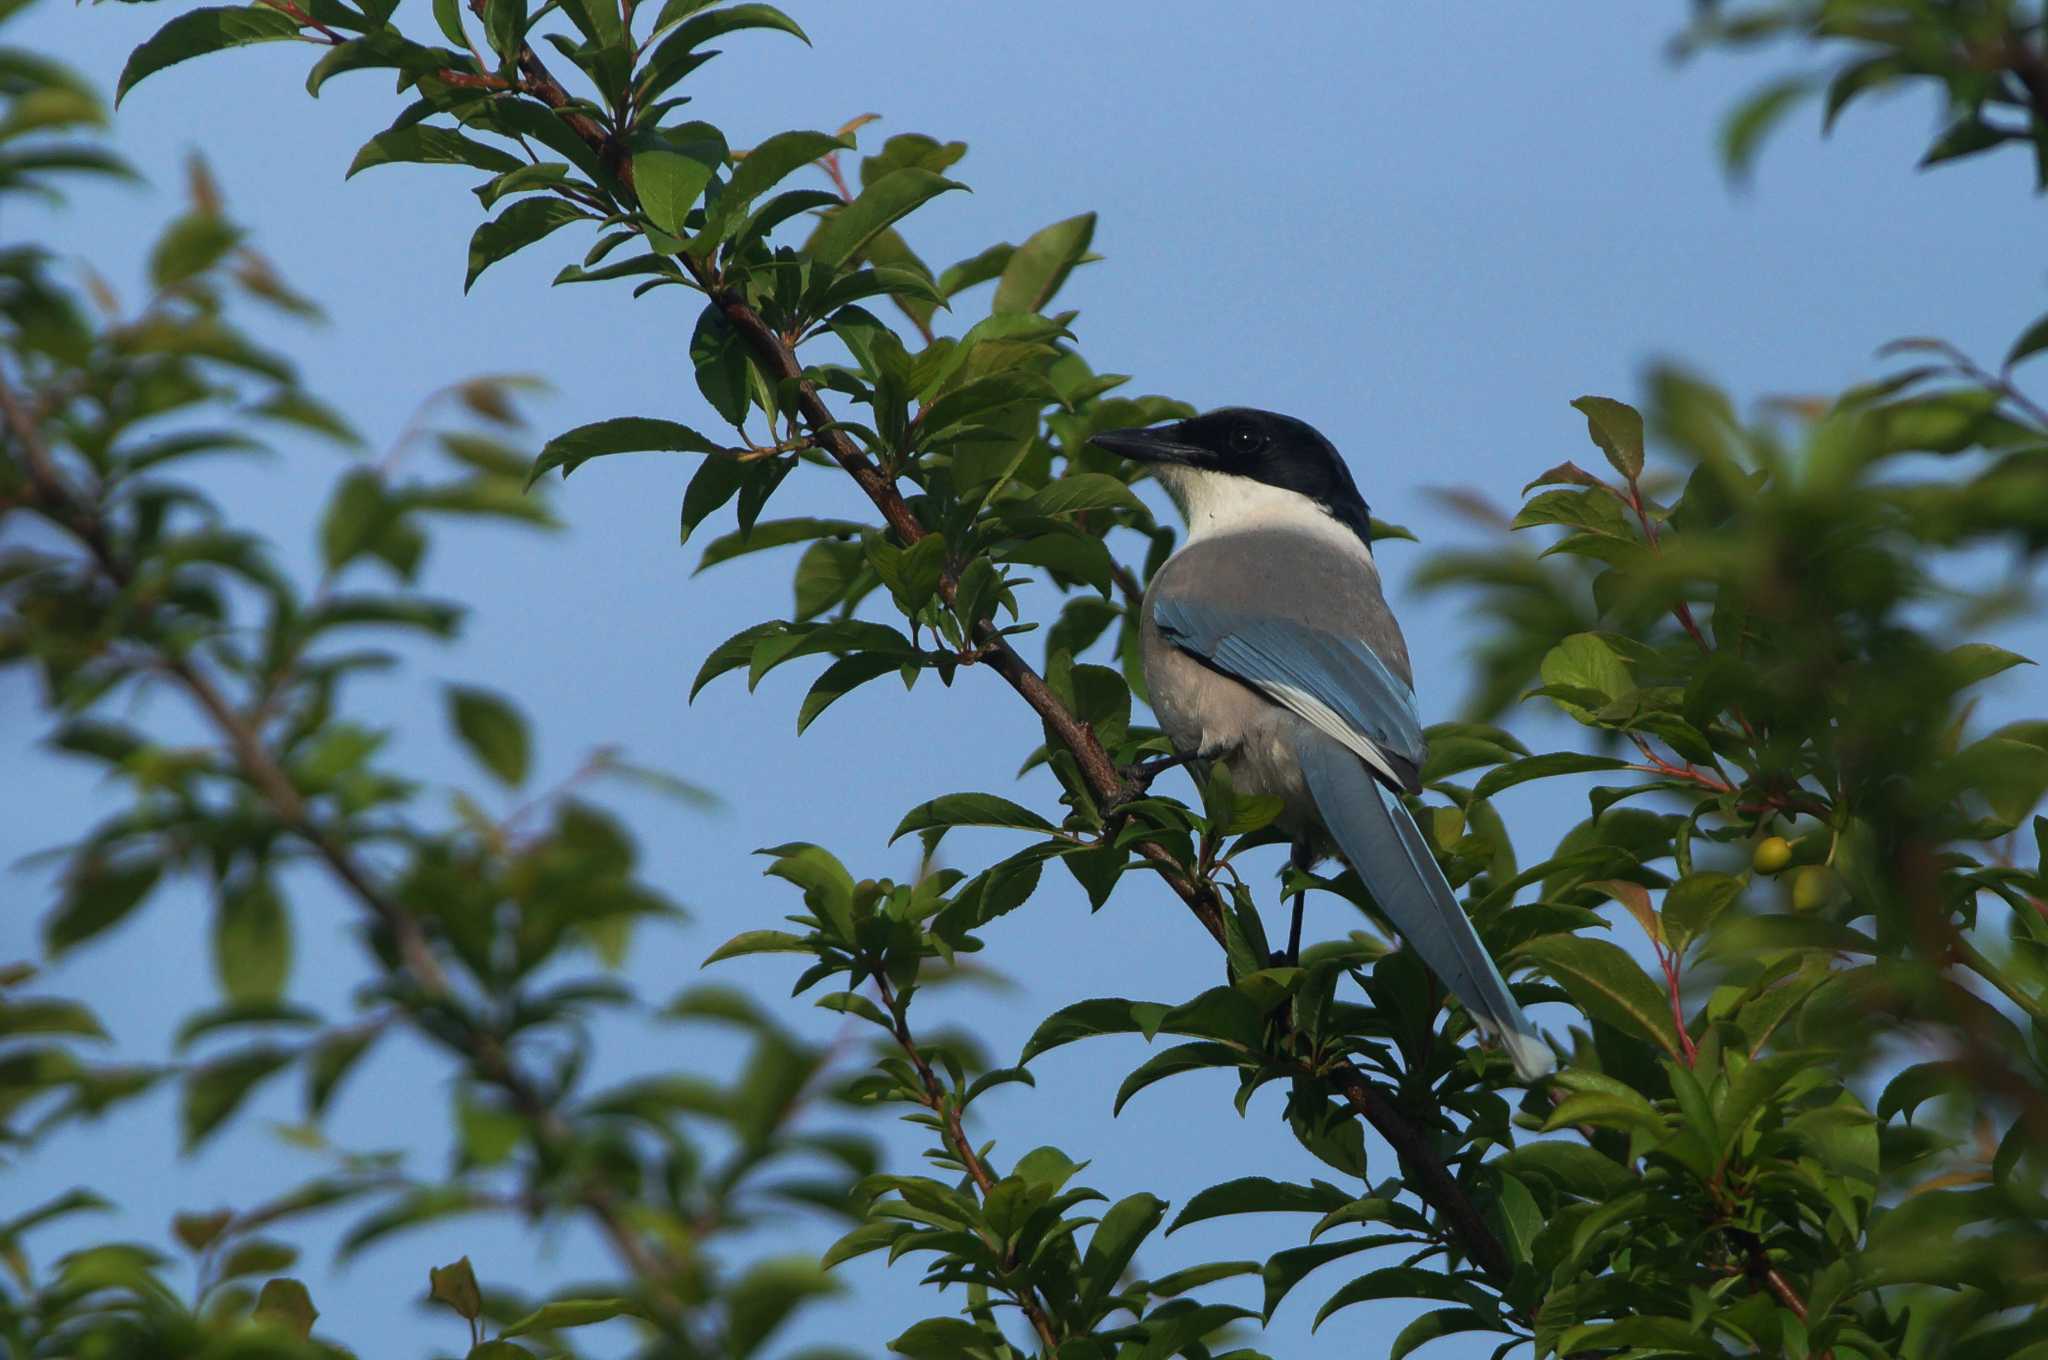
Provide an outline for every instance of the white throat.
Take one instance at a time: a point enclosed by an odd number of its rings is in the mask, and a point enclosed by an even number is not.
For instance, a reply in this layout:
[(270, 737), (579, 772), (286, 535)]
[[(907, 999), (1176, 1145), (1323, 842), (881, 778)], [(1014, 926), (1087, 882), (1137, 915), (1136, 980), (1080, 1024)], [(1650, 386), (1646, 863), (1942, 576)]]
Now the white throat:
[(1368, 546), (1351, 530), (1313, 500), (1301, 494), (1251, 479), (1173, 464), (1155, 465), (1153, 474), (1183, 514), (1189, 528), (1183, 546), (1214, 537), (1243, 532), (1280, 529), (1312, 535), (1377, 570)]

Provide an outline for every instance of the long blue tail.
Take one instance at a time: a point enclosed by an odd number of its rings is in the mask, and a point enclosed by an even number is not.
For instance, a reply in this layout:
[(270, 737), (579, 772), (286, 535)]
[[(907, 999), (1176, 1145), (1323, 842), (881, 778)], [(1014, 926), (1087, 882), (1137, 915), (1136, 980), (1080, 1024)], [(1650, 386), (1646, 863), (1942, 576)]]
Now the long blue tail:
[(1555, 1054), (1530, 1023), (1479, 938), (1404, 804), (1387, 793), (1355, 754), (1320, 732), (1304, 732), (1296, 744), (1301, 770), (1324, 822), (1347, 860), (1406, 941), (1467, 1009), (1481, 1028), (1502, 1044), (1522, 1081), (1531, 1082), (1555, 1070)]

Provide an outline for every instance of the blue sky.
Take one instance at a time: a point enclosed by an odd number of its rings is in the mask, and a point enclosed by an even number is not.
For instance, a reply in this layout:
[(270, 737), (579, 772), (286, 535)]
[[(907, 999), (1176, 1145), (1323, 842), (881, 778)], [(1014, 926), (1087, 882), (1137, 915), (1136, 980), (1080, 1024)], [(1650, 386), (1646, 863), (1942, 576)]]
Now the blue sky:
[[(1873, 348), (1901, 334), (1938, 334), (1992, 357), (2044, 307), (2040, 276), (2037, 257), (2039, 220), (2024, 156), (1994, 156), (1926, 176), (1911, 169), (1935, 112), (1919, 94), (1860, 108), (1824, 143), (1810, 109), (1770, 144), (1749, 190), (1730, 190), (1711, 151), (1719, 117), (1773, 66), (1768, 56), (1671, 66), (1664, 47), (1686, 7), (1617, 0), (1559, 5), (1289, 6), (1284, 21), (1240, 4), (968, 6), (898, 0), (888, 6), (792, 5), (816, 45), (742, 36), (691, 81), (697, 110), (744, 146), (772, 132), (881, 113), (865, 140), (912, 130), (969, 142), (968, 184), (913, 219), (912, 240), (937, 265), (1093, 208), (1102, 262), (1079, 271), (1064, 294), (1091, 362), (1202, 406), (1253, 403), (1310, 419), (1344, 450), (1374, 510), (1441, 546), (1467, 534), (1426, 492), (1464, 486), (1505, 504), (1536, 470), (1591, 452), (1569, 399), (1588, 392), (1631, 398), (1649, 361), (1678, 357), (1743, 399), (1832, 391), (1873, 373)], [(701, 655), (734, 630), (787, 612), (790, 553), (765, 554), (696, 578), (674, 528), (688, 460), (653, 455), (592, 465), (561, 489), (565, 536), (451, 530), (428, 564), (428, 585), (479, 606), (460, 646), (361, 696), (429, 778), (480, 784), (441, 727), (434, 683), (479, 678), (521, 697), (540, 724), (543, 785), (607, 742), (718, 790), (730, 807), (712, 819), (627, 800), (655, 877), (696, 912), (692, 926), (645, 940), (633, 976), (656, 999), (693, 980), (712, 945), (791, 908), (750, 850), (798, 837), (827, 844), (863, 875), (909, 872), (912, 848), (884, 843), (904, 809), (938, 793), (980, 788), (1050, 802), (1042, 785), (1010, 785), (1036, 724), (995, 677), (968, 672), (952, 689), (868, 687), (795, 736), (807, 668), (793, 665), (750, 694), (732, 678), (683, 703)], [(479, 372), (537, 372), (555, 393), (529, 406), (541, 435), (614, 414), (658, 415), (716, 428), (688, 373), (689, 298), (667, 289), (635, 304), (622, 288), (547, 289), (579, 243), (568, 233), (493, 269), (465, 299), (462, 260), (477, 213), (464, 170), (392, 166), (341, 182), (353, 151), (397, 109), (382, 73), (336, 78), (314, 103), (301, 88), (309, 51), (271, 45), (155, 75), (126, 101), (114, 137), (154, 190), (98, 189), (3, 226), (89, 260), (135, 297), (143, 241), (177, 206), (182, 156), (202, 148), (255, 242), (331, 313), (324, 329), (270, 328), (379, 448), (431, 388)], [(1109, 1097), (1140, 1046), (1105, 1042), (1040, 1059), (1036, 1091), (1013, 1088), (983, 1103), (1000, 1160), (1049, 1141), (1093, 1162), (1084, 1179), (1116, 1197), (1144, 1188), (1176, 1200), (1235, 1174), (1317, 1175), (1263, 1100), (1238, 1120), (1223, 1076), (1193, 1076), (1149, 1090), (1112, 1122)], [(1163, 890), (1133, 877), (1099, 915), (1057, 874), (989, 934), (992, 957), (1019, 989), (928, 998), (936, 1015), (966, 1018), (996, 1054), (1012, 1054), (1044, 1013), (1090, 995), (1180, 999), (1217, 980), (1215, 953)], [(123, 1203), (125, 1230), (159, 1239), (172, 1211), (251, 1201), (316, 1169), (265, 1132), (265, 1120), (296, 1118), (296, 1083), (280, 1083), (226, 1136), (190, 1160), (171, 1150), (168, 1098), (43, 1150), (9, 1176), (0, 1209), (87, 1180)], [(467, 1251), (484, 1276), (542, 1288), (590, 1275), (602, 1249), (579, 1229), (542, 1241), (480, 1223), (401, 1238), (340, 1274), (308, 1265), (325, 1330), (368, 1355), (457, 1349), (458, 1327), (415, 1311), (427, 1267)], [(52, 973), (50, 986), (102, 998), (126, 1051), (162, 1056), (170, 1029), (210, 991), (201, 897), (183, 889)], [(98, 795), (86, 772), (36, 751), (32, 693), (17, 675), (0, 682), (0, 864), (66, 838)], [(220, 470), (220, 494), (302, 568), (336, 454), (287, 442), (272, 463)], [(109, 88), (128, 50), (174, 12), (167, 5), (43, 6), (7, 28), (6, 40), (56, 52)], [(1426, 719), (1453, 716), (1472, 635), (1453, 597), (1418, 598), (1404, 586), (1421, 553), (1392, 543), (1381, 557), (1410, 638)], [(851, 1292), (789, 1335), (854, 1340), (868, 1349), (953, 1302), (870, 1260), (846, 1271)], [(416, 1052), (393, 1050), (354, 1079), (331, 1131), (346, 1146), (389, 1146), (385, 1110), (446, 1102), (442, 1070)], [(344, 905), (312, 877), (296, 896), (297, 993), (338, 1017), (359, 974)], [(1261, 1345), (1278, 1356), (1383, 1345), (1413, 1309), (1364, 1304), (1306, 1340), (1316, 1303), (1347, 1277), (1335, 1268), (1298, 1289)], [(1149, 1245), (1146, 1270), (1276, 1250), (1294, 1226), (1233, 1218)], [(730, 1065), (736, 1050), (673, 1030), (609, 1034), (606, 1072)], [(0, 957), (32, 956), (47, 878), (9, 869)], [(785, 483), (771, 514), (867, 515), (851, 483), (819, 473)], [(1546, 845), (1582, 810), (1536, 794), (1506, 804), (1524, 853)], [(792, 974), (775, 961), (727, 966), (721, 976), (780, 999)], [(789, 1023), (825, 1037), (836, 1019), (789, 1002)], [(1450, 1341), (1431, 1354), (1485, 1356), (1488, 1343)], [(804, 1247), (812, 1237), (777, 1230), (762, 1249)], [(961, 862), (1004, 842), (960, 838)]]

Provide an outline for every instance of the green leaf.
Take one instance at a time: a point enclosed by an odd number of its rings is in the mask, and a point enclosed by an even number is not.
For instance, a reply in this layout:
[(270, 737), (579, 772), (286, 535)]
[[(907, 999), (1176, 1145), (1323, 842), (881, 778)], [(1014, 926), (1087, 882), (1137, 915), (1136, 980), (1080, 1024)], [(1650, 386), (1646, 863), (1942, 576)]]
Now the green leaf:
[(474, 1320), (481, 1315), (483, 1305), (477, 1280), (470, 1259), (465, 1255), (450, 1265), (430, 1268), (429, 1300), (446, 1305), (466, 1320)]
[(805, 1257), (765, 1261), (754, 1265), (724, 1291), (725, 1325), (723, 1339), (725, 1349), (737, 1360), (754, 1355), (800, 1304), (810, 1299), (839, 1292), (844, 1287), (825, 1272), (817, 1258)]
[[(1541, 677), (1546, 685), (1594, 692), (1609, 700), (1616, 699), (1636, 688), (1626, 664), (1606, 639), (1595, 633), (1578, 633), (1567, 637), (1545, 655), (1540, 667)], [(1555, 700), (1560, 708), (1583, 724), (1591, 721), (1592, 711), (1581, 705), (1563, 700)]]
[(976, 255), (946, 268), (939, 277), (940, 291), (949, 299), (965, 289), (1001, 276), (1016, 248), (1006, 243), (989, 247)]
[(283, 901), (268, 876), (259, 874), (223, 890), (215, 918), (214, 959), (217, 979), (228, 997), (238, 1003), (272, 1002), (280, 998), (291, 967), (291, 933)]
[(1142, 1242), (1155, 1230), (1166, 1212), (1167, 1202), (1142, 1191), (1125, 1198), (1107, 1210), (1095, 1228), (1077, 1274), (1082, 1307), (1092, 1310), (1110, 1294)]
[(1627, 768), (1628, 762), (1612, 757), (1563, 752), (1528, 757), (1501, 765), (1490, 771), (1474, 786), (1473, 797), (1486, 800), (1515, 785), (1537, 779), (1562, 775)]
[(92, 1011), (81, 1003), (47, 998), (27, 998), (11, 1003), (0, 996), (0, 1036), (15, 1037), (33, 1034), (67, 1034), (102, 1040), (110, 1037)]
[(1528, 941), (1515, 951), (1516, 955), (1530, 960), (1563, 985), (1576, 1004), (1590, 1015), (1659, 1044), (1675, 1059), (1680, 1052), (1667, 995), (1624, 950), (1610, 942), (1557, 933)]
[(1984, 643), (1967, 643), (1952, 648), (1945, 654), (1954, 687), (1958, 690), (1972, 686), (2014, 667), (2034, 664), (2030, 659), (1995, 645)]
[(312, 1326), (319, 1315), (304, 1284), (298, 1280), (281, 1277), (269, 1280), (261, 1288), (251, 1315), (254, 1321), (276, 1326), (303, 1340), (310, 1336)]
[(890, 1349), (913, 1360), (963, 1360), (967, 1357), (986, 1357), (995, 1355), (998, 1340), (967, 1321), (954, 1317), (938, 1317), (924, 1320), (914, 1325), (888, 1343)]
[(876, 1220), (859, 1225), (838, 1239), (823, 1255), (821, 1263), (824, 1268), (830, 1269), (843, 1262), (889, 1246), (906, 1233), (915, 1230), (914, 1225), (896, 1220)]
[(1166, 1231), (1169, 1235), (1192, 1223), (1234, 1214), (1276, 1212), (1304, 1212), (1324, 1215), (1348, 1205), (1353, 1198), (1330, 1184), (1317, 1180), (1306, 1186), (1253, 1175), (1228, 1181), (1200, 1191), (1189, 1200)]
[(53, 957), (119, 924), (145, 900), (161, 876), (161, 865), (153, 862), (122, 865), (90, 857), (75, 867), (66, 883), (61, 901), (44, 925), (45, 948)]
[(1765, 137), (1797, 103), (1812, 92), (1812, 81), (1805, 77), (1792, 77), (1767, 84), (1744, 99), (1725, 121), (1720, 133), (1720, 152), (1725, 171), (1733, 180), (1746, 180)]
[(376, 1025), (333, 1031), (319, 1040), (308, 1052), (306, 1062), (306, 1106), (309, 1118), (318, 1118), (324, 1111), (336, 1088), (382, 1031)]
[(1407, 1325), (1396, 1337), (1388, 1351), (1386, 1360), (1401, 1360), (1423, 1345), (1446, 1336), (1464, 1332), (1504, 1330), (1500, 1322), (1486, 1314), (1467, 1308), (1446, 1308), (1423, 1314)]
[(432, 11), (437, 25), (448, 40), (458, 48), (466, 48), (470, 42), (461, 17), (461, 0), (432, 0)]
[(1097, 219), (1091, 211), (1041, 229), (1010, 254), (1000, 276), (991, 309), (995, 313), (1040, 313), (1066, 280), (1074, 266), (1087, 254)]
[(851, 140), (816, 131), (788, 131), (770, 137), (740, 158), (717, 202), (709, 209), (702, 232), (690, 243), (691, 254), (703, 255), (717, 245), (744, 217), (752, 202), (792, 173), (814, 163), (837, 150), (851, 148)]
[(1116, 1093), (1112, 1115), (1119, 1114), (1130, 1098), (1146, 1087), (1170, 1076), (1190, 1071), (1214, 1068), (1236, 1069), (1244, 1059), (1243, 1051), (1223, 1043), (1206, 1041), (1173, 1046), (1153, 1056), (1127, 1076)]
[(735, 458), (713, 457), (699, 466), (685, 490), (681, 509), (679, 543), (686, 544), (697, 526), (708, 516), (729, 501), (746, 480), (748, 467)]
[(577, 427), (548, 441), (529, 470), (527, 483), (529, 487), (548, 471), (560, 466), (564, 479), (584, 463), (597, 457), (630, 452), (659, 451), (722, 455), (726, 450), (697, 431), (673, 421), (648, 417), (614, 417)]
[(557, 197), (536, 197), (516, 201), (496, 218), (479, 226), (471, 238), (464, 288), (466, 293), (485, 269), (573, 221), (596, 220), (592, 215)]
[(1038, 814), (1011, 801), (992, 794), (964, 793), (933, 799), (911, 810), (892, 833), (891, 842), (911, 832), (965, 825), (1022, 829), (1051, 834), (1056, 828)]
[(211, 212), (192, 212), (174, 220), (166, 229), (153, 248), (150, 260), (150, 273), (153, 286), (160, 291), (169, 289), (210, 269), (242, 240), (242, 231)]
[(1186, 1268), (1145, 1282), (1144, 1288), (1147, 1293), (1158, 1298), (1171, 1298), (1203, 1285), (1224, 1279), (1260, 1274), (1264, 1266), (1258, 1261), (1242, 1260), (1209, 1263)]
[(417, 122), (406, 127), (390, 129), (371, 138), (359, 151), (346, 172), (346, 179), (365, 169), (392, 163), (465, 164), (496, 173), (511, 172), (525, 167), (527, 163), (506, 151), (464, 136), (453, 129)]
[(1022, 503), (1027, 513), (1048, 517), (1062, 514), (1109, 509), (1144, 509), (1143, 505), (1125, 482), (1109, 473), (1073, 473), (1053, 481)]
[(227, 1121), (257, 1085), (287, 1065), (296, 1055), (290, 1050), (274, 1046), (259, 1046), (236, 1052), (188, 1072), (182, 1088), (180, 1116), (184, 1147), (189, 1152)]
[(1994, 126), (1973, 112), (1952, 123), (1935, 141), (1918, 164), (1918, 168), (1925, 169), (1937, 164), (1978, 154), (1993, 148), (2006, 141), (2026, 136), (2024, 132)]
[(1102, 1035), (1140, 1032), (1140, 1026), (1133, 1013), (1134, 1002), (1121, 998), (1098, 998), (1075, 1003), (1062, 1008), (1040, 1024), (1022, 1051), (1019, 1062), (1027, 1062), (1045, 1051), (1084, 1038)]
[(724, 535), (708, 544), (695, 570), (699, 572), (749, 553), (820, 539), (847, 539), (860, 534), (869, 527), (857, 521), (798, 517), (757, 522), (748, 532)]
[(1367, 1236), (1286, 1249), (1273, 1255), (1261, 1270), (1265, 1290), (1262, 1311), (1268, 1322), (1286, 1295), (1308, 1274), (1333, 1260), (1386, 1245), (1408, 1243), (1415, 1240), (1405, 1234), (1376, 1234)]
[(1310, 1328), (1315, 1331), (1331, 1314), (1356, 1303), (1375, 1300), (1418, 1298), (1460, 1302), (1487, 1302), (1487, 1294), (1475, 1286), (1437, 1271), (1411, 1266), (1392, 1266), (1369, 1272), (1349, 1282), (1338, 1290), (1323, 1304)]
[(117, 81), (115, 100), (117, 106), (133, 86), (149, 75), (190, 58), (248, 44), (297, 38), (300, 26), (286, 14), (265, 5), (202, 7), (174, 18), (132, 52)]
[(1631, 481), (1640, 476), (1644, 463), (1644, 430), (1642, 417), (1636, 409), (1613, 399), (1595, 396), (1583, 396), (1570, 403), (1587, 418), (1589, 436), (1623, 477)]
[(2044, 315), (2031, 324), (2014, 343), (2004, 361), (2005, 368), (2010, 369), (2030, 357), (2048, 348), (2048, 315)]
[(667, 0), (659, 14), (652, 33), (658, 35), (681, 22), (667, 40), (683, 42), (686, 49), (731, 32), (753, 29), (767, 29), (785, 32), (809, 44), (808, 37), (795, 21), (773, 6), (761, 3), (748, 3), (726, 6), (708, 13), (698, 14), (712, 0)]
[(816, 264), (830, 270), (839, 270), (855, 258), (873, 237), (935, 196), (965, 186), (923, 169), (907, 168), (892, 171), (866, 187), (854, 201), (830, 214), (811, 239), (809, 253)]
[(486, 0), (483, 17), (487, 40), (491, 49), (505, 62), (514, 61), (525, 42), (529, 21), (527, 0)]
[(539, 1332), (547, 1332), (599, 1323), (624, 1315), (638, 1315), (638, 1309), (629, 1300), (620, 1298), (558, 1300), (544, 1305), (504, 1329), (501, 1336), (514, 1337)]
[(529, 768), (531, 744), (528, 726), (523, 716), (503, 696), (475, 687), (452, 685), (445, 687), (450, 724), (474, 756), (501, 781), (514, 788), (524, 782)]
[[(717, 413), (736, 429), (742, 425), (749, 410), (752, 368), (746, 345), (715, 303), (709, 303), (702, 312), (690, 342), (689, 352), (699, 390)], [(688, 520), (686, 499), (685, 530), (695, 521)]]
[(1491, 1164), (1525, 1181), (1548, 1181), (1566, 1193), (1587, 1200), (1606, 1201), (1625, 1191), (1636, 1179), (1630, 1170), (1602, 1152), (1580, 1143), (1551, 1140), (1521, 1143)]
[(800, 735), (820, 715), (841, 697), (871, 680), (900, 670), (906, 660), (902, 655), (886, 653), (862, 653), (838, 659), (821, 674), (802, 700), (797, 719), (797, 730)]
[(722, 137), (707, 124), (696, 123), (648, 137), (635, 149), (632, 162), (635, 189), (648, 220), (667, 235), (680, 239), (686, 235), (685, 219), (717, 169), (724, 164), (727, 152)]

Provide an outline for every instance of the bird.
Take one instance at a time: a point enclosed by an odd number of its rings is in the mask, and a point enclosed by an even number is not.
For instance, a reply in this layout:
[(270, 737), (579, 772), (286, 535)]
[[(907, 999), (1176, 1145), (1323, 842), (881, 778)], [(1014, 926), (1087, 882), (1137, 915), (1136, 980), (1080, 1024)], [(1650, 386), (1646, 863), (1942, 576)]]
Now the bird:
[[(1294, 864), (1306, 870), (1334, 851), (1349, 863), (1391, 923), (1530, 1084), (1556, 1069), (1555, 1054), (1525, 1016), (1459, 903), (1401, 796), (1420, 793), (1425, 747), (1407, 646), (1383, 593), (1371, 546), (1371, 514), (1339, 452), (1303, 420), (1252, 408), (1226, 407), (1174, 423), (1096, 432), (1089, 443), (1147, 467), (1186, 519), (1187, 535), (1150, 581), (1140, 604), (1141, 655), (1150, 702), (1179, 760), (1226, 761), (1237, 790), (1284, 801), (1276, 825), (1291, 838)], [(1296, 894), (1289, 956), (1298, 959), (1302, 901)]]

